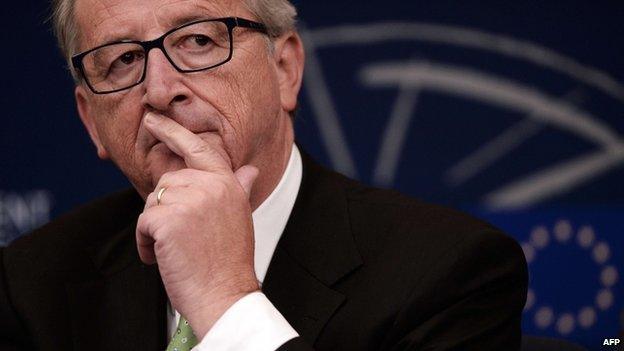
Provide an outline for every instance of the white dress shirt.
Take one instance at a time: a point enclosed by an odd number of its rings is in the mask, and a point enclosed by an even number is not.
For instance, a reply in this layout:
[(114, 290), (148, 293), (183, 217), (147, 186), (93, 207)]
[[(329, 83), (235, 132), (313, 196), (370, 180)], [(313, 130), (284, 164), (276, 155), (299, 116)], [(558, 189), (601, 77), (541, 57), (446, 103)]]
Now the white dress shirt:
[[(262, 292), (255, 292), (245, 296), (232, 305), (220, 318), (192, 351), (248, 350), (261, 351), (273, 351), (291, 339), (299, 335)], [(301, 155), (294, 143), (288, 164), (280, 181), (274, 190), (267, 198), (252, 214), (255, 239), (254, 265), (257, 278), (261, 286), (266, 275), (272, 256), (290, 215), (298, 193), (302, 177), (302, 164)], [(181, 315), (168, 304), (168, 314), (167, 318), (168, 340), (170, 340), (177, 327)]]

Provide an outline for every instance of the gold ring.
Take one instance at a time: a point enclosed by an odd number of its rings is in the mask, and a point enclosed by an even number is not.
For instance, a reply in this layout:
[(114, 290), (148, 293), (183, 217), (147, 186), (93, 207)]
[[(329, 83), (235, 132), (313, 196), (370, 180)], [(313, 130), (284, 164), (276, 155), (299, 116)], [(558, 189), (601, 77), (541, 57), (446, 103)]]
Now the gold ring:
[(161, 203), (162, 198), (163, 194), (166, 189), (166, 187), (162, 187), (159, 191), (157, 195), (157, 205), (160, 205)]

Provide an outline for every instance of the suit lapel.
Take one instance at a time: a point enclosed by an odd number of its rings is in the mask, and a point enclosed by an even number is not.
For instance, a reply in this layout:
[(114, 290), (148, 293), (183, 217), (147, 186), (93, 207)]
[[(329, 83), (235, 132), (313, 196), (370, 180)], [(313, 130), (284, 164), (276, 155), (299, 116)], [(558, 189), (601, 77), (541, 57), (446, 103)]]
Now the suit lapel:
[(145, 266), (139, 261), (134, 242), (134, 234), (135, 222), (113, 237), (107, 244), (91, 249), (94, 263), (100, 274), (96, 279), (66, 285), (70, 308), (74, 346), (78, 350), (112, 350), (121, 348), (131, 350), (151, 350), (164, 349), (166, 328), (166, 296), (156, 266)]
[(287, 225), (274, 254), (263, 287), (264, 292), (277, 308), (306, 341), (313, 344), (331, 317), (345, 300), (345, 296), (331, 287), (340, 279), (360, 266), (362, 262), (351, 233), (343, 177), (330, 172), (315, 164), (309, 156), (302, 152), (303, 160), (303, 177), (299, 193)]

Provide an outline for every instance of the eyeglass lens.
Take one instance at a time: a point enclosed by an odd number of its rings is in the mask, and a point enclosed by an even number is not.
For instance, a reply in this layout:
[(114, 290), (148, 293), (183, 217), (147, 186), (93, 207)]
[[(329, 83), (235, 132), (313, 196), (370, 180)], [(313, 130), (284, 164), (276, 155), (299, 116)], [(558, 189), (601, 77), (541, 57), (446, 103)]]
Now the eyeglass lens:
[[(187, 26), (170, 33), (165, 37), (163, 45), (168, 56), (177, 69), (183, 71), (193, 71), (205, 69), (221, 64), (229, 59), (231, 50), (230, 36), (228, 27), (225, 23), (217, 21), (206, 21)], [(144, 75), (146, 55), (145, 49), (138, 43), (117, 43), (100, 48), (87, 54), (83, 60), (83, 68), (85, 76), (89, 83), (96, 91), (105, 92), (127, 88), (138, 83)]]

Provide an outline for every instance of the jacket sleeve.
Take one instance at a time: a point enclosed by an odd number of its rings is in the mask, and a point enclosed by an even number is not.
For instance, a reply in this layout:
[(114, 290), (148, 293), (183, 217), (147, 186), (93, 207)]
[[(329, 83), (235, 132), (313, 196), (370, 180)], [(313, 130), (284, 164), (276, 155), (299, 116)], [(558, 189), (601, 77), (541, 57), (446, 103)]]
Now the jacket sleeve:
[(30, 349), (26, 346), (28, 343), (28, 338), (12, 306), (8, 289), (8, 283), (5, 270), (5, 265), (4, 248), (0, 248), (0, 351), (25, 351)]
[[(467, 237), (449, 251), (446, 257), (440, 258), (438, 267), (430, 267), (431, 273), (436, 275), (437, 287), (427, 299), (432, 305), (432, 312), (423, 322), (422, 315), (422, 294), (416, 290), (406, 301), (380, 349), (386, 351), (413, 350), (442, 351), (453, 350), (470, 351), (519, 350), (521, 342), (521, 317), (526, 298), (528, 279), (527, 267), (523, 252), (515, 240), (498, 232), (492, 232), (481, 235)], [(301, 338), (291, 340), (282, 346), (278, 351), (308, 351), (314, 349)]]

